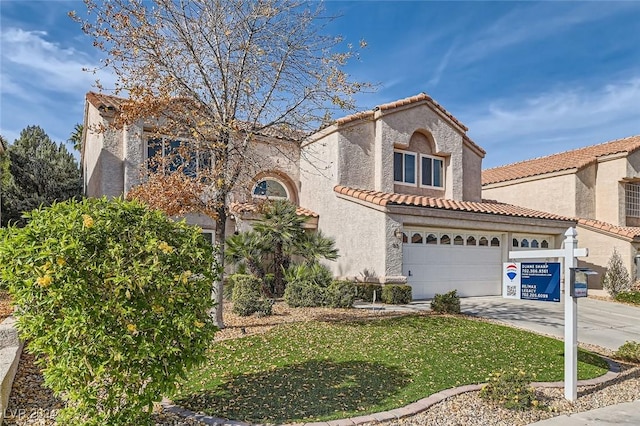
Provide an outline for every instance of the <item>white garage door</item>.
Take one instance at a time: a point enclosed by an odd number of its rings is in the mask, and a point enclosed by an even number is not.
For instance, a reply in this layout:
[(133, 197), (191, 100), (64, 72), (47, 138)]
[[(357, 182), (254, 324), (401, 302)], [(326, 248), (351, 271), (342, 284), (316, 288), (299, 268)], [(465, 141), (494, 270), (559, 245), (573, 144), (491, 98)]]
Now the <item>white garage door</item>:
[(443, 232), (428, 232), (406, 231), (406, 241), (403, 245), (403, 273), (412, 287), (413, 299), (430, 299), (436, 294), (442, 294), (455, 289), (461, 297), (501, 294), (502, 250), (499, 236), (474, 235)]

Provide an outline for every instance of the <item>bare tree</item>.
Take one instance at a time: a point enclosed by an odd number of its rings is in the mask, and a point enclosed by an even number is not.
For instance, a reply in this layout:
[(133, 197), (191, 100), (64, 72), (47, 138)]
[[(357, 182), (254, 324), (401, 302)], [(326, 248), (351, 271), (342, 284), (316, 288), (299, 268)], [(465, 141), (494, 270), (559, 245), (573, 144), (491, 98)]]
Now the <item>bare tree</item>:
[[(125, 93), (128, 97), (114, 123), (117, 127), (142, 119), (153, 124), (158, 134), (187, 140), (191, 147), (180, 153), (184, 164), (194, 160), (189, 153), (211, 151), (211, 168), (199, 171), (197, 179), (183, 172), (184, 182), (178, 187), (191, 196), (169, 214), (187, 210), (203, 212), (216, 219), (216, 244), (224, 245), (229, 194), (237, 186), (248, 161), (245, 155), (257, 137), (266, 136), (284, 141), (295, 141), (300, 135), (317, 129), (332, 119), (332, 113), (355, 110), (353, 95), (369, 86), (351, 80), (344, 70), (344, 65), (357, 52), (350, 46), (338, 53), (342, 40), (325, 34), (326, 25), (332, 18), (326, 17), (320, 3), (280, 0), (115, 0), (107, 1), (85, 0), (89, 13), (87, 21), (71, 14), (94, 39), (94, 45), (106, 52), (105, 66), (113, 71), (118, 78), (114, 94)], [(163, 190), (165, 200), (175, 201), (161, 174), (147, 183)], [(218, 306), (215, 320), (223, 327), (221, 280), (214, 285)], [(223, 247), (218, 248), (218, 261), (224, 265)], [(149, 190), (140, 190), (138, 194), (151, 194)]]

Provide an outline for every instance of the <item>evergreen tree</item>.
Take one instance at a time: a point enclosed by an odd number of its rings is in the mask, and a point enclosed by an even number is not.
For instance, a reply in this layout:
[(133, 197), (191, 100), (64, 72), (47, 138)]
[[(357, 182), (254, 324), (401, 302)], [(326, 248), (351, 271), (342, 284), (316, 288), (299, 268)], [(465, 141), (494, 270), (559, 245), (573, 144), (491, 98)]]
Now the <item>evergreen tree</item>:
[(614, 249), (608, 263), (607, 270), (603, 277), (602, 283), (605, 290), (614, 298), (621, 292), (627, 291), (631, 288), (631, 283), (628, 272), (624, 265), (623, 261), (620, 255), (614, 247)]
[(52, 141), (40, 126), (28, 126), (21, 133), (19, 138), (11, 145), (7, 149), (9, 177), (2, 179), (2, 224), (14, 223), (20, 226), (26, 224), (21, 214), (40, 206), (48, 206), (53, 203), (81, 196), (82, 190), (82, 185), (78, 163), (72, 155), (63, 144), (59, 145)]

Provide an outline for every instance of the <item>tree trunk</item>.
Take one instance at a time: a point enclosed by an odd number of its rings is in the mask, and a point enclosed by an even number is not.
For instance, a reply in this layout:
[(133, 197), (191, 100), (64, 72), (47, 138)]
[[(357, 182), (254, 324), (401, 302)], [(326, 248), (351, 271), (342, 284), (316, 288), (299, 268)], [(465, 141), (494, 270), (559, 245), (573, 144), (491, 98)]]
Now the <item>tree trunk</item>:
[(274, 248), (274, 264), (275, 268), (274, 273), (274, 292), (277, 297), (282, 297), (284, 294), (285, 287), (284, 283), (283, 258), (284, 257), (282, 244), (277, 243)]
[(212, 298), (216, 301), (215, 316), (216, 323), (219, 329), (224, 329), (225, 327), (223, 319), (223, 304), (224, 300), (223, 295), (223, 291), (224, 267), (225, 263), (224, 254), (225, 241), (226, 221), (226, 212), (224, 206), (218, 210), (217, 213), (215, 235), (216, 251), (215, 256), (219, 267), (222, 272), (217, 280), (213, 283), (212, 294)]

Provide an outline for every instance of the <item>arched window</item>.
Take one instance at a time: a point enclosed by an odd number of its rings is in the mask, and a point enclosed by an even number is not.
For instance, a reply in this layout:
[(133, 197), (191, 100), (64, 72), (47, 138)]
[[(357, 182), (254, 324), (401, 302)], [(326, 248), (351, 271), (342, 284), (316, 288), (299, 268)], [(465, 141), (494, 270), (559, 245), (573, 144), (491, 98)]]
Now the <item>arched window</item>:
[(512, 246), (515, 247), (519, 247), (519, 243), (517, 239), (515, 238), (513, 238), (512, 242)]
[(451, 243), (450, 237), (446, 234), (443, 234), (440, 239), (440, 244), (443, 245), (450, 245)]
[(428, 234), (426, 238), (426, 244), (437, 244), (437, 239), (436, 235), (432, 234)]
[(408, 237), (406, 233), (404, 231), (402, 234), (402, 242), (404, 243), (408, 243)]
[(280, 182), (272, 178), (267, 178), (258, 182), (254, 188), (253, 193), (253, 197), (261, 197), (273, 199), (289, 199), (289, 195), (287, 190), (285, 186)]
[(549, 244), (547, 240), (543, 240), (541, 244), (541, 248), (549, 248)]
[(500, 239), (496, 237), (493, 237), (491, 241), (491, 246), (494, 247), (499, 247), (500, 245)]
[(476, 240), (474, 236), (468, 236), (466, 243), (467, 246), (476, 246)]
[(535, 239), (531, 241), (531, 248), (539, 248), (539, 244), (537, 240)]
[(462, 236), (458, 235), (454, 238), (454, 245), (462, 245), (464, 244), (464, 240)]
[(522, 239), (521, 243), (521, 247), (525, 247), (528, 248), (529, 246), (529, 241), (526, 239)]
[(423, 243), (423, 239), (422, 234), (421, 234), (417, 232), (412, 235), (411, 242), (413, 244), (421, 244)]
[(483, 236), (479, 240), (479, 246), (488, 246), (489, 244), (489, 242), (487, 238)]

